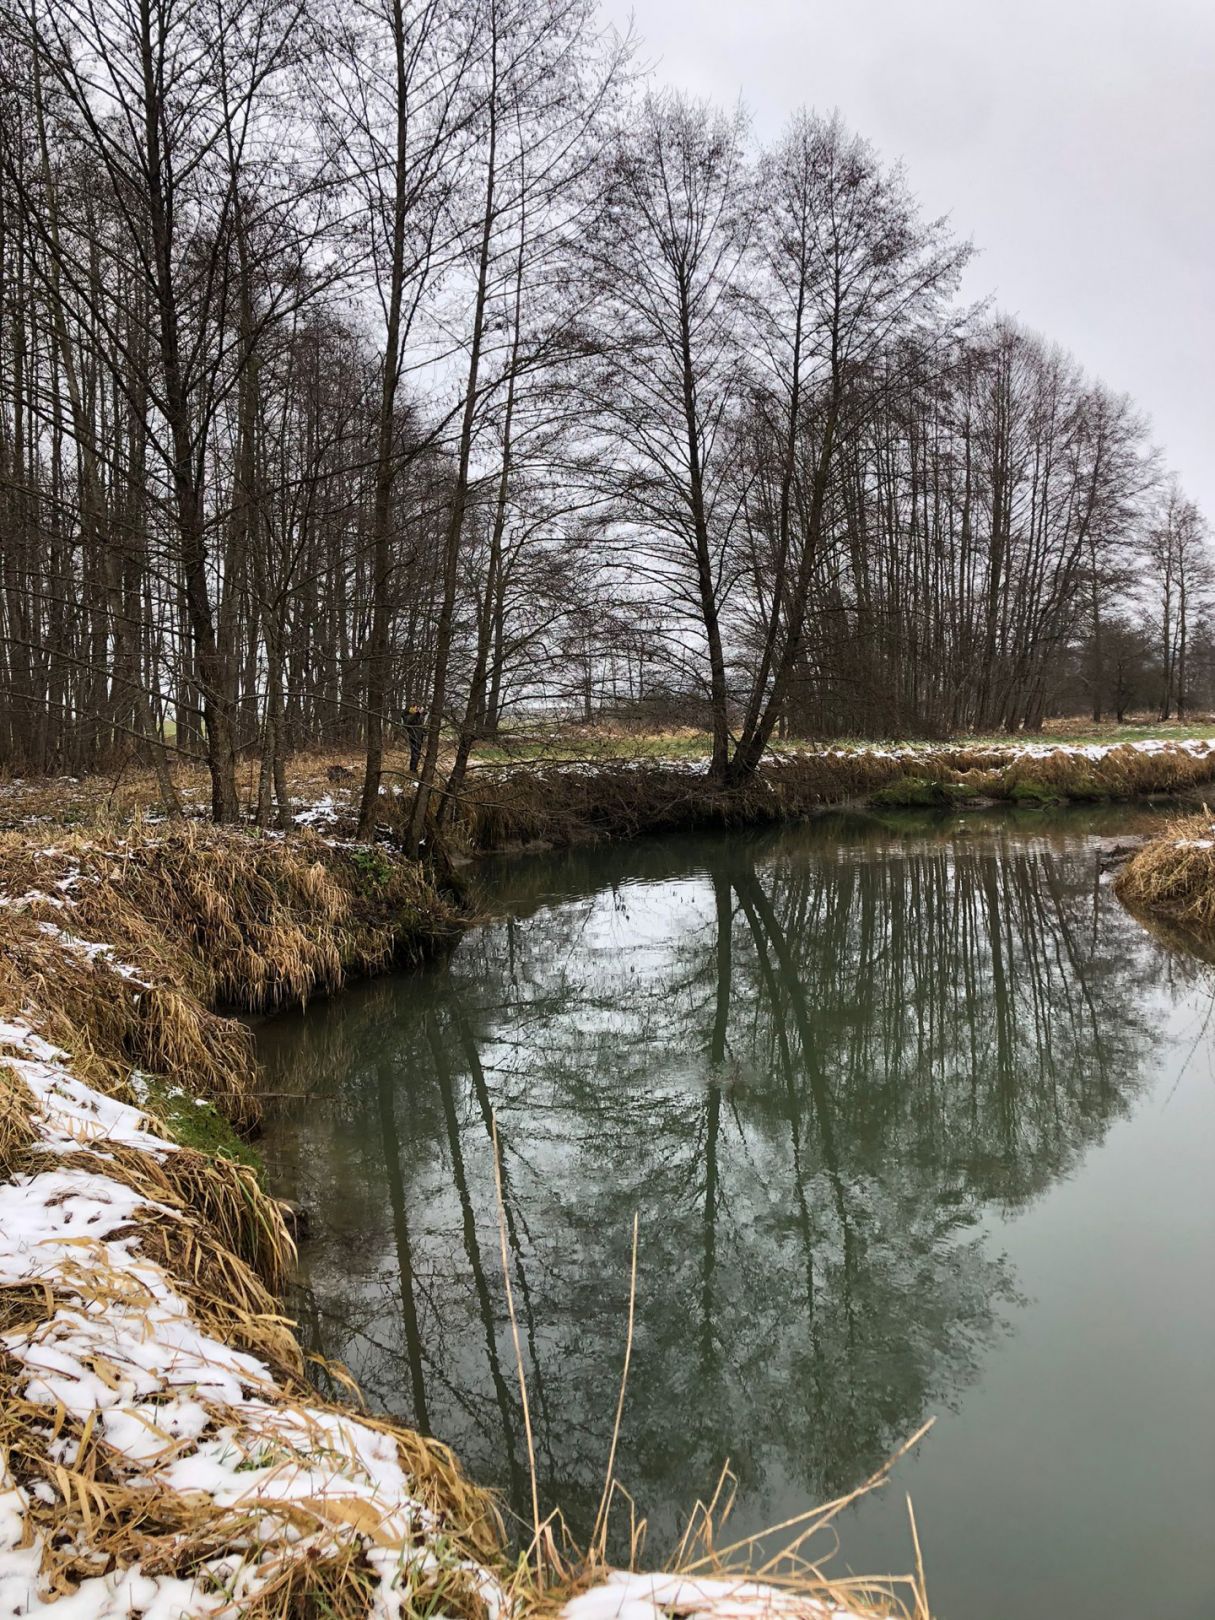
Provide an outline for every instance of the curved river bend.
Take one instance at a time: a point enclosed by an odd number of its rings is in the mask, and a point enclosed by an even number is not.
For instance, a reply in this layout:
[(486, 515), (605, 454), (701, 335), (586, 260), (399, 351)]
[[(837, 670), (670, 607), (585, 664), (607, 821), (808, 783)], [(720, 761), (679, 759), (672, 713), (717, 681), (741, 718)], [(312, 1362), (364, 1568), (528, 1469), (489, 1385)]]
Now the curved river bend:
[(649, 1521), (648, 1557), (661, 1560), (727, 1461), (737, 1481), (734, 1533), (755, 1531), (855, 1486), (930, 1415), (938, 1421), (886, 1488), (842, 1516), (837, 1570), (911, 1568), (904, 1492), (913, 1495), (934, 1606), (942, 1620), (1104, 1620), (1137, 1614), (1208, 1620), (1215, 1609), (1215, 1165), (1215, 975), (1158, 944), (1122, 910), (1100, 872), (1098, 833), (1126, 830), (1132, 812), (925, 819), (827, 819), (774, 834), (667, 839), (504, 862), (482, 874), (490, 921), (466, 935), (446, 965), (360, 984), (339, 999), (269, 1021), (258, 1031), (269, 1091), (307, 1099), (276, 1104), (265, 1147), (275, 1188), (310, 1207), (315, 1235), (302, 1249), (298, 1306), (308, 1347), (349, 1364), (371, 1404), (440, 1437), (525, 1520), (531, 1494), (500, 1254), (491, 1139), (495, 1116), (503, 1153), (506, 1230), (543, 1494), (585, 1538), (601, 1492), (621, 1373), (634, 1212), (640, 1223), (637, 1325), (616, 1473)]

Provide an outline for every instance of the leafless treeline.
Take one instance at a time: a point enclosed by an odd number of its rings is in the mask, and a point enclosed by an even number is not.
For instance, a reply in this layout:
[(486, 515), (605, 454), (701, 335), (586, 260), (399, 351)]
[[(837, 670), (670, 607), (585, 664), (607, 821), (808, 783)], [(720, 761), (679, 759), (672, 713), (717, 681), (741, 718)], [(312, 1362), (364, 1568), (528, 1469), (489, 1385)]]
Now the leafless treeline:
[(590, 0), (11, 0), (0, 0), (0, 758), (19, 770), (90, 769), (134, 750), (166, 771), (173, 749), (207, 757), (217, 818), (235, 816), (237, 758), (260, 767), (259, 818), (287, 814), (283, 759), (308, 743), (360, 744), (368, 757), (362, 819), (370, 826), (381, 783), (386, 729), (413, 700), (429, 715), (414, 833), (434, 810), (442, 726), (454, 739), (456, 787), (473, 745), (515, 711), (543, 704), (594, 716), (608, 701), (682, 700), (710, 726), (718, 777), (745, 779), (775, 731), (866, 732), (1032, 726), (1061, 703), (1182, 713), (1206, 690), (1208, 561), (1203, 519), (1161, 471), (1139, 415), (1046, 342), (957, 298), (968, 248), (921, 214), (903, 178), (837, 120), (799, 114), (772, 150), (756, 151), (743, 119), (643, 88), (626, 43), (601, 32)]

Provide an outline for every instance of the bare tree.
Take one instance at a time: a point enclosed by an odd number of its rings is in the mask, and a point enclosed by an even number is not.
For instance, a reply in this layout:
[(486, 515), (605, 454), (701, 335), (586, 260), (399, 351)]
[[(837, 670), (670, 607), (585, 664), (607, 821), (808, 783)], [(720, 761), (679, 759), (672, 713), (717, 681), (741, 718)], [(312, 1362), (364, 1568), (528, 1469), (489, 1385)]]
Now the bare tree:
[(447, 266), (452, 247), (446, 204), (464, 157), (466, 129), (471, 113), (466, 84), (479, 47), (474, 18), (449, 0), (378, 0), (346, 28), (340, 20), (333, 30), (336, 137), (363, 230), (366, 269), (382, 328), (370, 535), (372, 603), (370, 628), (364, 651), (366, 762), (358, 826), (363, 837), (374, 829), (383, 764), (384, 728), (390, 669), (393, 591), (392, 496), (404, 457), (418, 446), (402, 442), (403, 418), (399, 394), (420, 310), (436, 276)]
[(1215, 576), (1212, 569), (1206, 525), (1196, 505), (1184, 496), (1175, 477), (1166, 485), (1158, 512), (1146, 538), (1146, 555), (1152, 577), (1152, 608), (1159, 648), (1160, 719), (1184, 718), (1188, 707), (1188, 660), (1193, 622), (1206, 601)]
[(752, 181), (744, 150), (745, 120), (741, 111), (729, 116), (670, 93), (647, 97), (609, 153), (604, 214), (587, 237), (588, 268), (598, 297), (593, 356), (586, 383), (595, 435), (592, 456), (618, 526), (617, 543), (682, 612), (703, 642), (707, 662), (713, 775), (724, 781), (729, 761), (729, 699), (722, 619), (732, 582), (731, 546), (740, 507), (730, 475), (730, 426), (744, 398), (745, 370), (740, 311), (753, 224)]
[(782, 710), (802, 652), (811, 584), (823, 553), (837, 443), (863, 425), (874, 392), (890, 388), (889, 371), (881, 363), (892, 352), (912, 353), (925, 336), (942, 350), (949, 344), (940, 324), (942, 304), (955, 290), (970, 248), (953, 241), (943, 221), (922, 222), (900, 171), (884, 171), (871, 147), (846, 131), (837, 116), (827, 120), (802, 113), (763, 166), (760, 248), (764, 270), (751, 295), (761, 370), (755, 405), (774, 471), (775, 499), (765, 507), (770, 559), (764, 597), (756, 602), (759, 652), (729, 777), (742, 782), (754, 773)]

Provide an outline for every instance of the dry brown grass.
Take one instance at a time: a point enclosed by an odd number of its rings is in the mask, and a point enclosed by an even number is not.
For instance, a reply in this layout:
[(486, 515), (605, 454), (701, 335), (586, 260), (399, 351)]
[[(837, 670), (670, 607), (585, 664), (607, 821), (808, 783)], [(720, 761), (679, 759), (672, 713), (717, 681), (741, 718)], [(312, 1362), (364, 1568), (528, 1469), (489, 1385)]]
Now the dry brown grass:
[(1197, 753), (1177, 743), (1149, 750), (1125, 742), (1097, 754), (1065, 746), (1031, 753), (989, 746), (950, 746), (900, 756), (902, 775), (959, 785), (975, 796), (1003, 801), (1054, 797), (1062, 801), (1129, 800), (1146, 797), (1177, 796), (1215, 779), (1215, 753)]
[[(266, 1620), (344, 1620), (369, 1613), (375, 1584), (358, 1531), (376, 1535), (376, 1515), (364, 1501), (338, 1496), (274, 1504), (274, 1517), (300, 1537), (320, 1538), (316, 1549), (298, 1550), (289, 1539), (267, 1537), (264, 1518), (271, 1505), (253, 1492), (249, 1501), (229, 1506), (201, 1492), (176, 1490), (108, 1443), (103, 1425), (26, 1398), (23, 1371), (13, 1357), (0, 1351), (0, 1449), (11, 1479), (27, 1492), (26, 1529), (43, 1549), (39, 1586), (47, 1597), (68, 1596), (87, 1578), (138, 1565), (145, 1576), (203, 1580), (202, 1592), (218, 1592), (205, 1568), (222, 1557), (235, 1575), (249, 1559), (264, 1558), (255, 1593), (229, 1612)], [(274, 1368), (278, 1382), (253, 1388), (258, 1401), (292, 1414), (294, 1428), (274, 1431), (274, 1466), (313, 1465), (331, 1453), (332, 1434), (321, 1427), (325, 1413), (343, 1410), (320, 1401), (304, 1383), (289, 1324), (276, 1316), (242, 1313), (231, 1302), (218, 1309), (202, 1294), (190, 1302), (205, 1332), (230, 1332)], [(415, 1497), (441, 1521), (454, 1599), (461, 1560), (502, 1563), (502, 1526), (491, 1498), (465, 1479), (447, 1449), (400, 1428), (360, 1418), (393, 1439)], [(81, 1269), (62, 1298), (40, 1287), (0, 1287), (0, 1332), (19, 1338), (38, 1334), (60, 1304), (87, 1315), (144, 1306), (139, 1278), (95, 1263)], [(210, 1403), (211, 1431), (226, 1429), (254, 1467), (267, 1444), (264, 1431), (250, 1428), (247, 1410)], [(470, 1620), (487, 1620), (484, 1602), (466, 1589), (447, 1611)], [(145, 1257), (160, 1261), (153, 1227), (141, 1216), (138, 1246)], [(189, 1286), (189, 1252), (173, 1251), (176, 1280)], [(94, 1359), (94, 1372), (116, 1382), (122, 1371)], [(161, 1461), (180, 1449), (166, 1432)], [(288, 1363), (274, 1364), (280, 1349)]]
[(1209, 811), (1177, 819), (1131, 857), (1115, 877), (1115, 892), (1132, 911), (1170, 926), (1207, 943), (1208, 951), (1215, 938), (1215, 831)]
[(0, 1013), (29, 1011), (47, 1038), (69, 1050), (81, 1076), (112, 1091), (135, 1066), (216, 1102), (241, 1129), (257, 1121), (256, 1076), (250, 1031), (212, 1009), (263, 1010), (339, 990), (350, 972), (370, 972), (397, 956), (415, 957), (454, 929), (455, 917), (414, 864), (370, 851), (336, 848), (305, 831), (284, 839), (191, 824), (149, 827), (136, 820), (121, 839), (71, 834), (42, 849), (25, 834), (0, 834), (0, 893), (24, 903), (5, 907), (0, 943)]
[(1035, 804), (1168, 797), (1190, 793), (1215, 779), (1215, 757), (1172, 745), (1149, 751), (1126, 744), (1097, 756), (1065, 749), (1031, 755), (994, 747), (945, 747), (904, 752), (863, 749), (806, 751), (769, 760), (752, 783), (735, 791), (715, 787), (702, 772), (659, 763), (589, 763), (584, 765), (481, 767), (471, 770), (451, 823), (466, 846), (484, 852), (536, 843), (563, 844), (602, 837), (621, 838), (642, 833), (758, 824), (794, 819), (831, 805), (1003, 802)]
[(21, 1171), (37, 1138), (37, 1132), (33, 1123), (35, 1102), (28, 1088), (18, 1075), (0, 1060), (0, 1181), (9, 1180)]
[[(10, 778), (0, 770), (0, 830), (22, 830), (41, 826), (113, 833), (122, 830), (136, 817), (164, 817), (165, 809), (154, 772), (131, 762), (112, 773), (80, 777)], [(357, 748), (331, 750), (312, 749), (287, 761), (287, 787), (298, 809), (327, 796), (354, 812), (363, 764)], [(173, 766), (174, 783), (185, 818), (207, 820), (210, 816), (210, 778), (202, 763), (180, 758)], [(246, 816), (253, 818), (257, 800), (257, 772), (246, 762), (238, 772), (237, 791)], [(385, 759), (385, 784), (407, 780), (408, 754), (390, 749)], [(335, 782), (329, 774), (337, 767), (341, 779)]]
[(1011, 782), (1038, 782), (1058, 791), (1061, 797), (1072, 799), (1131, 799), (1154, 796), (1178, 796), (1215, 780), (1215, 754), (1196, 753), (1179, 745), (1168, 745), (1151, 751), (1123, 743), (1096, 758), (1061, 751), (1025, 761), (1011, 768)]
[(469, 847), (486, 852), (539, 842), (560, 844), (595, 838), (625, 838), (639, 834), (700, 828), (748, 826), (796, 818), (824, 805), (863, 798), (904, 776), (904, 767), (892, 757), (859, 751), (849, 755), (807, 754), (770, 763), (746, 787), (727, 789), (716, 786), (701, 772), (658, 763), (612, 763), (474, 769), (451, 821)]
[(467, 844), (478, 851), (501, 850), (537, 842), (562, 843), (597, 837), (625, 838), (645, 832), (677, 830), (692, 825), (738, 825), (766, 818), (767, 795), (763, 787), (739, 795), (717, 792), (698, 774), (656, 766), (605, 765), (582, 769), (565, 766), (526, 766), (472, 771), (453, 817), (453, 827)]
[(72, 1052), (76, 1073), (104, 1091), (122, 1092), (134, 1067), (157, 1075), (179, 1075), (194, 1094), (215, 1100), (240, 1129), (256, 1123), (255, 1068), (250, 1034), (240, 1023), (210, 1013), (191, 993), (160, 982), (136, 986), (105, 958), (89, 959), (42, 932), (32, 911), (7, 915), (0, 936), (0, 1013), (27, 1015), (50, 1040)]

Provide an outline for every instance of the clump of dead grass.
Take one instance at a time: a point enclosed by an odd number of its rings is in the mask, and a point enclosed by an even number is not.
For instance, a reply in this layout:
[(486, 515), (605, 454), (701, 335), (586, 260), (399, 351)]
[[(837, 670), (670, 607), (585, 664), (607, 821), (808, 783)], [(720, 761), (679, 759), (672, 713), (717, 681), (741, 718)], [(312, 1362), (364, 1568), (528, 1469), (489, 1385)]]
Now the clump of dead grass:
[(732, 825), (759, 818), (761, 794), (727, 795), (713, 789), (701, 774), (661, 766), (606, 764), (592, 767), (552, 766), (523, 766), (500, 769), (482, 768), (469, 773), (466, 790), (452, 813), (452, 823), (472, 848), (483, 851), (506, 849), (538, 842), (563, 843), (598, 837), (626, 838), (643, 832), (673, 830), (696, 824)]
[(625, 838), (646, 833), (760, 825), (795, 818), (822, 806), (862, 798), (899, 779), (904, 769), (896, 759), (869, 750), (845, 754), (808, 754), (774, 759), (745, 785), (722, 788), (701, 771), (670, 764), (616, 762), (476, 769), (468, 773), (465, 790), (451, 813), (451, 823), (469, 846), (484, 852), (536, 843), (563, 844), (602, 838)]
[(136, 820), (121, 839), (71, 834), (42, 849), (25, 834), (0, 834), (0, 894), (8, 899), (0, 945), (0, 1012), (30, 1012), (47, 1038), (69, 1049), (81, 1076), (112, 1090), (133, 1067), (163, 1076), (212, 1101), (241, 1129), (258, 1118), (252, 1037), (246, 1027), (214, 1010), (261, 1011), (339, 990), (350, 972), (373, 972), (398, 955), (417, 956), (453, 930), (455, 918), (416, 864), (371, 850), (335, 847), (308, 831), (284, 839), (191, 824), (150, 827)]
[[(78, 1261), (52, 1269), (42, 1281), (0, 1285), (0, 1488), (22, 1492), (27, 1533), (42, 1551), (38, 1587), (44, 1598), (70, 1593), (92, 1577), (132, 1568), (194, 1582), (211, 1600), (216, 1559), (254, 1594), (237, 1605), (245, 1615), (366, 1615), (380, 1578), (369, 1562), (377, 1515), (366, 1503), (340, 1498), (276, 1509), (302, 1539), (260, 1549), (265, 1504), (232, 1508), (144, 1475), (105, 1438), (104, 1424), (28, 1396), (29, 1373), (16, 1346), (55, 1336), (63, 1324), (151, 1307), (147, 1278), (163, 1276), (202, 1334), (251, 1357), (265, 1371), (253, 1397), (289, 1420), (285, 1467), (325, 1467), (324, 1414), (345, 1411), (320, 1401), (309, 1383), (297, 1336), (278, 1303), (294, 1253), (280, 1210), (248, 1166), (156, 1138), (156, 1115), (143, 1111), (150, 1134), (44, 1136), (38, 1098), (0, 1050), (0, 1179), (35, 1189), (50, 1175), (96, 1177), (126, 1190), (133, 1214), (100, 1245), (81, 1235)], [(334, 847), (310, 832), (280, 838), (186, 824), (150, 825), (136, 817), (122, 832), (62, 833), (49, 845), (25, 832), (0, 835), (0, 1038), (26, 1060), (30, 1028), (59, 1049), (54, 1062), (96, 1092), (136, 1103), (164, 1087), (211, 1099), (236, 1125), (250, 1127), (258, 1117), (251, 1033), (217, 1008), (263, 1009), (338, 989), (349, 972), (373, 970), (399, 954), (418, 955), (451, 931), (456, 919), (414, 864), (372, 849)], [(459, 1589), (468, 1559), (496, 1557), (502, 1545), (501, 1525), (490, 1499), (465, 1480), (447, 1449), (393, 1425), (359, 1421), (388, 1435), (417, 1499), (441, 1530), (449, 1555), (427, 1559), (429, 1586), (446, 1585), (466, 1620), (486, 1620), (485, 1598)], [(127, 1372), (96, 1354), (88, 1363), (102, 1383), (116, 1390)], [(229, 1422), (253, 1451), (248, 1415), (215, 1409), (210, 1424)]]
[[(683, 1533), (663, 1571), (644, 1572), (647, 1523), (628, 1491), (610, 1474), (600, 1509), (600, 1522), (589, 1549), (575, 1546), (559, 1514), (552, 1514), (537, 1527), (527, 1555), (520, 1560), (515, 1587), (517, 1610), (531, 1620), (607, 1620), (622, 1611), (639, 1620), (860, 1620), (931, 1620), (915, 1518), (908, 1499), (909, 1541), (914, 1553), (915, 1570), (905, 1575), (859, 1576), (832, 1571), (839, 1552), (838, 1521), (845, 1510), (870, 1493), (884, 1489), (897, 1462), (917, 1445), (933, 1424), (929, 1421), (872, 1475), (833, 1501), (802, 1511), (778, 1525), (740, 1536), (731, 1532), (737, 1482), (727, 1463), (710, 1498), (694, 1503)], [(627, 1524), (629, 1550), (623, 1567), (612, 1567), (606, 1556), (609, 1520), (617, 1513)]]
[[(51, 924), (59, 933), (47, 934), (34, 909), (8, 913), (0, 937), (0, 1013), (28, 1016), (49, 1040), (70, 1050), (80, 1077), (108, 1092), (122, 1091), (133, 1068), (176, 1077), (195, 1094), (216, 1100), (239, 1128), (256, 1122), (255, 1071), (251, 1034), (238, 1022), (215, 1015), (194, 995), (167, 982), (131, 979), (107, 955), (88, 955), (73, 947), (58, 922)], [(159, 973), (167, 975), (166, 948), (161, 943)]]
[(1135, 853), (1119, 871), (1115, 879), (1115, 892), (1131, 910), (1176, 925), (1209, 940), (1215, 935), (1215, 829), (1209, 812), (1177, 819)]
[(0, 1059), (0, 1180), (8, 1180), (19, 1173), (37, 1139), (37, 1132), (33, 1121), (36, 1108), (35, 1101), (27, 1086), (15, 1072)]

